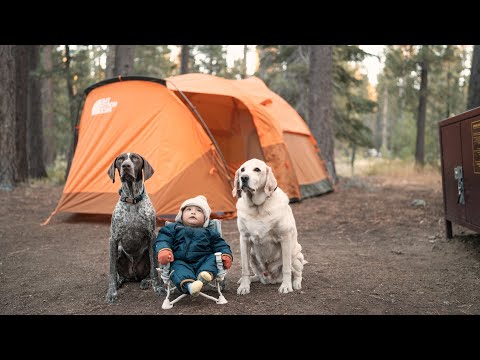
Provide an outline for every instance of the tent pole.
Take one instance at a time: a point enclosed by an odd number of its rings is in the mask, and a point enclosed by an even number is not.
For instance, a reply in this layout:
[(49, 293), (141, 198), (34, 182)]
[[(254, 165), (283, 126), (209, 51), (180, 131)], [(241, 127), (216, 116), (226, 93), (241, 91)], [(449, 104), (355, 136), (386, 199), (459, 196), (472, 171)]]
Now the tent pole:
[(168, 82), (172, 84), (182, 96), (189, 105), (191, 109), (192, 109), (205, 130), (212, 141), (224, 164), (225, 168), (227, 171), (226, 175), (228, 179), (231, 183), (232, 178), (231, 180), (228, 170), (228, 166), (226, 161), (215, 139), (201, 116), (198, 112), (196, 108), (190, 101), (186, 96), (172, 81), (168, 80), (165, 80)]

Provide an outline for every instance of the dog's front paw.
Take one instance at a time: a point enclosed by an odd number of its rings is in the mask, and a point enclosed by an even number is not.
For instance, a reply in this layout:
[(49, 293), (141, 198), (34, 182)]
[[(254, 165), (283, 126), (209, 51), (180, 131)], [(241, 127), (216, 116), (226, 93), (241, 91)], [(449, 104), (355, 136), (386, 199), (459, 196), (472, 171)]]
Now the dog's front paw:
[(248, 276), (246, 277), (241, 277), (239, 281), (240, 283), (240, 285), (237, 290), (237, 294), (242, 295), (244, 295), (250, 293), (250, 280)]
[(152, 285), (155, 294), (159, 296), (167, 293), (167, 290), (158, 282), (154, 282), (153, 287)]
[(149, 288), (151, 283), (151, 280), (149, 279), (143, 279), (142, 281), (141, 279), (140, 285), (140, 289), (145, 290)]
[(118, 296), (117, 292), (115, 288), (115, 287), (113, 288), (109, 288), (106, 295), (106, 302), (110, 304), (114, 303), (117, 300)]
[(118, 289), (123, 286), (123, 285), (126, 281), (126, 279), (122, 277), (118, 276), (116, 287), (116, 289)]
[(301, 285), (302, 279), (302, 278), (297, 278), (293, 280), (293, 289), (295, 290), (299, 290), (303, 287)]
[(278, 293), (286, 293), (293, 292), (292, 286), (290, 282), (290, 284), (282, 283), (278, 291), (280, 292)]
[(237, 290), (237, 294), (242, 295), (244, 295), (250, 293), (250, 286), (244, 286), (240, 285)]

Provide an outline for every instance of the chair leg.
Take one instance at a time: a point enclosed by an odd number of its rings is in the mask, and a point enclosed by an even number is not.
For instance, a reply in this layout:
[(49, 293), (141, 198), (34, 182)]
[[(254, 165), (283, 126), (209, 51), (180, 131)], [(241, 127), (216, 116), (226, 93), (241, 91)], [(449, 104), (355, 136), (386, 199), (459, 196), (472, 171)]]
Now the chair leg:
[(219, 295), (218, 298), (215, 297), (207, 294), (203, 292), (201, 292), (198, 294), (210, 300), (214, 301), (218, 304), (224, 304), (228, 302), (225, 298), (221, 292), (221, 288), (220, 281), (219, 279), (215, 279), (212, 283), (208, 284), (216, 288)]
[[(217, 278), (207, 285), (209, 285), (216, 288), (218, 293), (218, 298), (208, 295), (203, 292), (198, 293), (208, 299), (214, 301), (218, 304), (225, 304), (228, 302), (223, 295), (221, 291), (222, 286), (221, 282), (223, 281), (223, 276), (222, 279)], [(176, 298), (170, 302), (170, 297), (171, 293), (177, 289), (173, 286), (172, 288), (172, 283), (170, 279), (168, 279), (167, 283), (166, 296), (162, 305), (162, 309), (171, 309), (175, 303), (184, 298), (188, 294), (181, 294)]]
[(167, 286), (167, 293), (166, 297), (163, 302), (162, 307), (162, 309), (171, 309), (176, 302), (177, 302), (186, 296), (188, 295), (186, 294), (182, 294), (178, 296), (178, 297), (171, 301), (170, 302), (169, 298), (172, 292), (173, 292), (177, 289), (173, 286), (172, 288), (172, 282), (170, 281), (168, 281)]
[(182, 294), (180, 295), (172, 301), (169, 301), (168, 297), (165, 299), (162, 305), (162, 309), (171, 309), (176, 302), (177, 302), (186, 296), (188, 295), (186, 294)]
[(174, 306), (173, 305), (169, 300), (170, 295), (172, 291), (171, 290), (170, 281), (167, 281), (167, 287), (166, 296), (162, 305), (162, 309), (170, 309)]
[(224, 304), (228, 302), (225, 298), (221, 292), (221, 287), (220, 280), (217, 280), (217, 290), (219, 294), (219, 297), (217, 301), (217, 304)]

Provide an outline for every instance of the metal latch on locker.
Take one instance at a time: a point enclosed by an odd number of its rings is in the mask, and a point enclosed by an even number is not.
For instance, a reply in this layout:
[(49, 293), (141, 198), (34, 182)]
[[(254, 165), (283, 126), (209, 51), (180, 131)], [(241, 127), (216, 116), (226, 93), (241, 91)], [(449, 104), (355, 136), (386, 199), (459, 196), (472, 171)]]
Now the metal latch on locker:
[(464, 195), (464, 185), (463, 170), (462, 166), (458, 166), (454, 168), (454, 177), (457, 181), (457, 186), (458, 192), (457, 203), (464, 205), (465, 204)]

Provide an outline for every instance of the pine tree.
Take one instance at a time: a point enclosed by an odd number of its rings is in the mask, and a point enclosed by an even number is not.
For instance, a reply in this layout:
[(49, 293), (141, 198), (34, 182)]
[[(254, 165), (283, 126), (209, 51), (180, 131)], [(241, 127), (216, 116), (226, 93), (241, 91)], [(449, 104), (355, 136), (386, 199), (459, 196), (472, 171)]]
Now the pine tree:
[(15, 45), (0, 45), (0, 137), (0, 190), (9, 191), (13, 190), (15, 186), (15, 144), (15, 51)]
[(27, 129), (27, 157), (29, 178), (40, 178), (47, 177), (47, 173), (45, 167), (43, 157), (43, 145), (44, 141), (43, 130), (42, 107), (41, 86), (41, 82), (39, 74), (40, 62), (40, 49), (39, 45), (30, 45), (28, 51), (30, 74), (29, 72), (28, 85), (29, 87), (28, 96)]
[(475, 45), (473, 49), (473, 53), (471, 67), (471, 72), (469, 85), (468, 98), (468, 102), (467, 109), (471, 109), (480, 106), (480, 45)]
[(16, 119), (15, 123), (16, 127), (15, 131), (16, 153), (15, 157), (16, 161), (16, 182), (23, 182), (27, 180), (28, 176), (27, 147), (27, 126), (28, 94), (28, 82), (29, 66), (28, 45), (16, 45), (15, 50), (16, 89), (16, 97), (15, 101), (16, 107)]

